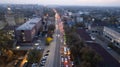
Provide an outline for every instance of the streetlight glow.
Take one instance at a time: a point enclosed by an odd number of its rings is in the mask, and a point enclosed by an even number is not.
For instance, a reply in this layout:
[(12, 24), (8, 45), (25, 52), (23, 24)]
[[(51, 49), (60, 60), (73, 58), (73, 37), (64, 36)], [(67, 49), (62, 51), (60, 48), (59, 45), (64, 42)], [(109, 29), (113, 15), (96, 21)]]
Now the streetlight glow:
[(20, 46), (17, 46), (16, 49), (20, 49)]
[(11, 10), (11, 8), (9, 7), (6, 9)]
[(40, 44), (39, 43), (35, 43), (36, 46)]

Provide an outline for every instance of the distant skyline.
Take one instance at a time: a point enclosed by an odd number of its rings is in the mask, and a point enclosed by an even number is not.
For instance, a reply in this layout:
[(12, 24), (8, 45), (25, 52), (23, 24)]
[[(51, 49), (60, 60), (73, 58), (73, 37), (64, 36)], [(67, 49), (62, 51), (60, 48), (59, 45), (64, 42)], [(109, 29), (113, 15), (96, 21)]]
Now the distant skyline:
[(69, 5), (82, 6), (119, 6), (120, 8), (120, 0), (0, 0), (0, 4), (34, 4), (47, 5)]

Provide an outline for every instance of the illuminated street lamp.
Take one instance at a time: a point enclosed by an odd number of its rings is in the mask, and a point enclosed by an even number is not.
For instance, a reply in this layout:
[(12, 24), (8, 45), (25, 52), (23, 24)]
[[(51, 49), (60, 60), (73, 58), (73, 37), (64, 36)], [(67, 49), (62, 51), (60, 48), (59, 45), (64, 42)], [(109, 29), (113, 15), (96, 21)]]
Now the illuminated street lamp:
[(40, 44), (39, 43), (35, 43), (36, 46)]
[(17, 46), (16, 49), (20, 49), (20, 46)]
[(28, 62), (26, 59), (25, 62)]
[(11, 10), (11, 8), (9, 7), (6, 9)]

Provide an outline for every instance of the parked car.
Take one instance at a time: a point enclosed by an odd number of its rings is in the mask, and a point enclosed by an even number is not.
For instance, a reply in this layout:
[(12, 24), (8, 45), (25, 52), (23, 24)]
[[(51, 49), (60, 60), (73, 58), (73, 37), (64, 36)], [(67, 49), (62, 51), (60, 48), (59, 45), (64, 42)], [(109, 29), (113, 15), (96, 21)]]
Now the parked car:
[(36, 63), (34, 63), (33, 62), (32, 67), (38, 67), (38, 64)]
[(111, 50), (111, 48), (109, 47), (106, 48), (109, 50)]
[(49, 50), (45, 51), (48, 53), (51, 51)]

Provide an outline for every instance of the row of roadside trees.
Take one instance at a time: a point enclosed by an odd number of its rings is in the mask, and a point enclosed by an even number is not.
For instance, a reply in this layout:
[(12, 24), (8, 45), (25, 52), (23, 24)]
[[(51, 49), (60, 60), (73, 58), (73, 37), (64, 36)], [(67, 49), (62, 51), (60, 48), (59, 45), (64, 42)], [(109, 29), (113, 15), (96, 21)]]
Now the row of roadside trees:
[(29, 51), (27, 59), (29, 63), (39, 63), (40, 60), (42, 56), (42, 52), (40, 50), (34, 49)]
[[(29, 63), (39, 63), (40, 60), (42, 56), (42, 52), (40, 50), (34, 49), (29, 51), (27, 59)], [(48, 30), (46, 34), (47, 34), (47, 36), (45, 40), (46, 41), (46, 45), (50, 45), (48, 44), (52, 41), (53, 37), (52, 37), (54, 32), (55, 26), (54, 24), (50, 24), (49, 26), (48, 24)]]
[(54, 24), (50, 24), (49, 26), (48, 24), (48, 28), (46, 40), (46, 45), (49, 45), (53, 39), (54, 29), (55, 31), (55, 25)]
[(1, 30), (0, 31), (0, 58), (1, 56), (0, 60), (1, 58), (0, 62), (3, 62), (3, 64), (0, 63), (0, 65), (5, 65), (14, 59), (15, 57), (14, 53), (11, 48), (12, 48), (13, 44), (11, 37), (8, 33), (7, 35), (7, 31)]
[(74, 62), (75, 66), (78, 67), (96, 67), (99, 62), (102, 61), (102, 57), (98, 54), (92, 49), (90, 48), (92, 47), (88, 47), (76, 32), (76, 27), (72, 27), (70, 28), (66, 25), (64, 25), (65, 35), (66, 33), (65, 37), (66, 35), (66, 42), (68, 46), (70, 49), (71, 53), (71, 57)]

